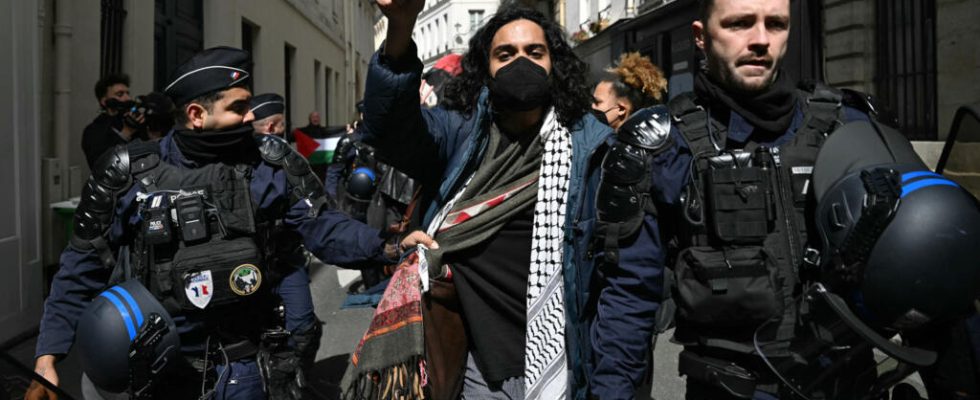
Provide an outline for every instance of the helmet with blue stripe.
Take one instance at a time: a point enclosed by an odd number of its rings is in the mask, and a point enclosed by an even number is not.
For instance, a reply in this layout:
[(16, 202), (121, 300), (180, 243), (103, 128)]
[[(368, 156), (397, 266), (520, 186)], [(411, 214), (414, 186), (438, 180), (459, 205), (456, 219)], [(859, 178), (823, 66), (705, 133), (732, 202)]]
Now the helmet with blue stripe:
[[(909, 334), (935, 324), (950, 321), (969, 314), (980, 291), (980, 212), (977, 200), (955, 182), (930, 171), (918, 157), (911, 144), (898, 130), (863, 120), (840, 127), (821, 145), (809, 183), (813, 190), (815, 204), (812, 223), (818, 234), (807, 253), (807, 283), (793, 306), (800, 314), (788, 324), (776, 318), (759, 326), (753, 339), (756, 351), (784, 385), (802, 399), (861, 398), (887, 398), (888, 389), (910, 373), (936, 363), (938, 353), (891, 339), (895, 334)], [(788, 340), (769, 340), (786, 327), (793, 326), (793, 337)]]
[[(111, 287), (95, 297), (83, 313), (77, 326), (75, 346), (78, 351), (83, 371), (95, 385), (104, 390), (119, 393), (125, 392), (130, 386), (131, 359), (146, 361), (146, 376), (159, 374), (174, 364), (180, 347), (179, 338), (174, 321), (161, 303), (141, 284), (134, 279)], [(132, 349), (140, 353), (131, 354)]]
[(862, 319), (876, 326), (901, 330), (914, 328), (933, 321), (944, 320), (969, 313), (980, 291), (980, 210), (976, 199), (954, 181), (930, 171), (915, 153), (910, 142), (894, 129), (869, 122), (855, 122), (842, 127), (829, 138), (821, 149), (814, 167), (813, 184), (817, 203), (816, 226), (822, 239), (821, 261), (828, 274), (827, 283), (838, 287)]

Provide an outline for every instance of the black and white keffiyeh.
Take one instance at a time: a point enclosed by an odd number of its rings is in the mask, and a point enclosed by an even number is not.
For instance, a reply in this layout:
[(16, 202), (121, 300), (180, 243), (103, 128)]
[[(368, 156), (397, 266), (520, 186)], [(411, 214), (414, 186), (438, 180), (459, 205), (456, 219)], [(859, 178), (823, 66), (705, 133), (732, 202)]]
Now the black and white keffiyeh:
[(532, 251), (527, 293), (527, 323), (525, 355), (525, 399), (563, 399), (567, 392), (567, 363), (565, 355), (565, 327), (563, 269), (564, 231), (572, 155), (572, 146), (569, 131), (559, 123), (553, 110), (546, 119), (541, 131), (545, 142), (542, 157), (537, 199), (534, 213)]

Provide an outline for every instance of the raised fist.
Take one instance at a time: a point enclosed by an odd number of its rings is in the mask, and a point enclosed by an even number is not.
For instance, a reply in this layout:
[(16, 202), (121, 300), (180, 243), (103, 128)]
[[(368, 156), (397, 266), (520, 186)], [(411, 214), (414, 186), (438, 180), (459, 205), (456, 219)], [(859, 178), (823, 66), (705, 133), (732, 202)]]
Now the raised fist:
[(389, 20), (403, 22), (414, 22), (418, 15), (422, 10), (426, 0), (376, 0), (382, 12)]

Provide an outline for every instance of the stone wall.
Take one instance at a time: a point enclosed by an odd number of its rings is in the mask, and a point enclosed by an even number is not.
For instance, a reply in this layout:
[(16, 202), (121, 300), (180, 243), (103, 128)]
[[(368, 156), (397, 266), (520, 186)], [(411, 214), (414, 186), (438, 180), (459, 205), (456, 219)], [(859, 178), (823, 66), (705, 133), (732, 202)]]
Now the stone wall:
[(937, 22), (936, 26), (937, 50), (938, 133), (940, 141), (946, 138), (956, 109), (963, 105), (972, 105), (980, 108), (980, 66), (980, 53), (976, 39), (980, 34), (980, 0), (937, 0)]
[(875, 17), (874, 0), (824, 0), (824, 35), (825, 79), (828, 84), (836, 87), (853, 89), (874, 94), (875, 54)]

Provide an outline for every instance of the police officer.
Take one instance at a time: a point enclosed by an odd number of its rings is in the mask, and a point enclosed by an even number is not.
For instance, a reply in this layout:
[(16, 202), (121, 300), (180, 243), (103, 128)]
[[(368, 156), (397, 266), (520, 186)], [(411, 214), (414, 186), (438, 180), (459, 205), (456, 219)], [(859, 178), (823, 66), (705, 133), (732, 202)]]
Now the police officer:
[(250, 102), (251, 109), (255, 118), (252, 125), (256, 133), (261, 134), (270, 134), (282, 137), (285, 132), (285, 102), (282, 96), (274, 93), (267, 93), (253, 96)]
[[(119, 147), (102, 157), (85, 187), (75, 218), (74, 234), (63, 254), (46, 303), (37, 343), (36, 372), (57, 384), (56, 362), (71, 350), (79, 317), (96, 294), (116, 282), (137, 278), (164, 305), (175, 321), (181, 344), (180, 369), (156, 383), (154, 390), (158, 398), (266, 398), (255, 360), (263, 316), (269, 313), (268, 286), (262, 284), (279, 257), (301, 244), (324, 262), (342, 265), (369, 259), (390, 263), (392, 255), (383, 252), (384, 235), (333, 210), (325, 209), (322, 187), (304, 162), (280, 140), (266, 136), (253, 136), (250, 93), (245, 85), (250, 77), (249, 54), (238, 49), (219, 47), (203, 51), (178, 68), (164, 91), (177, 105), (176, 128), (159, 142), (142, 142)], [(47, 393), (35, 386), (26, 397), (39, 399)], [(121, 245), (129, 245), (127, 254), (115, 254)]]
[[(309, 283), (310, 283), (307, 261), (302, 247), (297, 247), (292, 254), (286, 255), (280, 259), (282, 275), (279, 283), (273, 290), (283, 302), (284, 329), (280, 338), (274, 338), (267, 335), (268, 340), (263, 343), (260, 360), (265, 366), (263, 373), (267, 380), (267, 390), (270, 394), (270, 398), (292, 398), (300, 394), (302, 389), (299, 384), (305, 382), (305, 378), (296, 379), (297, 375), (308, 375), (315, 357), (322, 334), (321, 326), (315, 315)], [(271, 135), (282, 137), (285, 131), (285, 102), (282, 96), (274, 93), (267, 93), (253, 96), (250, 102), (251, 110), (255, 119), (251, 123), (257, 135)]]
[[(685, 346), (679, 357), (679, 372), (687, 378), (687, 399), (772, 398), (782, 389), (754, 348), (754, 340), (784, 342), (792, 337), (797, 308), (792, 307), (793, 295), (799, 291), (808, 265), (814, 265), (816, 253), (806, 250), (813, 237), (811, 170), (824, 139), (845, 122), (868, 120), (872, 109), (863, 96), (841, 92), (820, 84), (798, 86), (780, 66), (787, 49), (791, 23), (790, 0), (704, 0), (699, 3), (699, 18), (692, 25), (695, 43), (705, 54), (705, 67), (695, 78), (694, 91), (676, 96), (666, 109), (643, 110), (619, 130), (618, 143), (608, 155), (599, 196), (600, 226), (606, 227), (602, 245), (606, 259), (647, 256), (653, 264), (670, 266), (674, 273), (672, 296), (677, 306), (674, 340)], [(625, 384), (639, 384), (643, 369), (625, 370), (606, 360), (622, 353), (606, 343), (613, 339), (593, 336), (593, 344), (598, 348), (596, 374), (621, 375)], [(629, 236), (641, 223), (663, 233), (656, 244), (629, 242)], [(628, 287), (610, 287), (631, 304), (654, 301)], [(756, 338), (755, 333), (760, 324), (774, 319), (781, 322), (772, 337)], [(647, 208), (638, 217), (622, 215), (631, 203), (620, 199), (642, 199)], [(594, 390), (614, 394), (602, 398), (630, 398), (632, 393), (602, 387)], [(616, 176), (634, 176), (639, 169), (651, 173), (628, 183)], [(631, 366), (641, 362), (643, 351), (632, 351)], [(869, 360), (870, 350), (855, 357), (855, 362)], [(859, 398), (858, 393), (849, 393), (846, 398)]]

